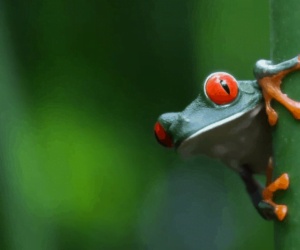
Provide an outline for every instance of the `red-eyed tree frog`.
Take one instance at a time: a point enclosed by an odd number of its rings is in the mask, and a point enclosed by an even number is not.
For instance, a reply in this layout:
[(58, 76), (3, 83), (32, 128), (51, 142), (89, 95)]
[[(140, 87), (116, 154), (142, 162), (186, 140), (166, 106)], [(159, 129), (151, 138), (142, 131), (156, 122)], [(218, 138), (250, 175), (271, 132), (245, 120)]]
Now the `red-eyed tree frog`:
[[(245, 184), (248, 193), (254, 206), (263, 218), (270, 220), (276, 219), (283, 220), (287, 213), (287, 206), (275, 204), (272, 199), (274, 192), (280, 189), (285, 190), (289, 187), (289, 177), (286, 172), (272, 182), (272, 165), (271, 161), (272, 151), (271, 126), (276, 124), (278, 117), (276, 112), (271, 107), (270, 102), (273, 98), (282, 104), (293, 114), (296, 119), (300, 119), (300, 103), (293, 101), (280, 91), (281, 80), (284, 76), (292, 71), (300, 69), (300, 55), (294, 58), (276, 65), (266, 60), (260, 60), (255, 64), (254, 73), (256, 80), (238, 81), (230, 74), (223, 72), (213, 73), (206, 78), (203, 88), (195, 100), (181, 112), (165, 113), (159, 117), (154, 129), (157, 142), (166, 147), (175, 148), (179, 155), (185, 159), (201, 154), (220, 159), (225, 165), (237, 172)], [(255, 174), (267, 175), (267, 183), (264, 189), (253, 176)]]

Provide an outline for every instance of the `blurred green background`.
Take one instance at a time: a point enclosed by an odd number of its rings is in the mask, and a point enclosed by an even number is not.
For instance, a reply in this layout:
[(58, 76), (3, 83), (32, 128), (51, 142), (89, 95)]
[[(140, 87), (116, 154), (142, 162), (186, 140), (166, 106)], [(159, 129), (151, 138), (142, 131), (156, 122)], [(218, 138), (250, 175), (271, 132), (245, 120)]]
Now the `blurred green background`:
[(254, 63), (260, 58), (269, 58), (269, 13), (267, 1), (253, 0), (115, 0), (39, 1), (7, 0), (0, 3), (0, 25), (0, 120), (1, 147), (0, 184), (0, 249), (35, 250), (119, 249), (180, 250), (209, 249), (228, 250), (273, 249), (273, 224), (262, 220), (253, 207), (238, 176), (219, 162), (203, 156), (184, 161), (174, 152), (158, 145), (153, 136), (153, 128), (157, 118), (161, 113), (182, 110), (196, 97), (207, 75), (215, 71), (227, 71), (239, 79), (253, 79), (252, 70)]

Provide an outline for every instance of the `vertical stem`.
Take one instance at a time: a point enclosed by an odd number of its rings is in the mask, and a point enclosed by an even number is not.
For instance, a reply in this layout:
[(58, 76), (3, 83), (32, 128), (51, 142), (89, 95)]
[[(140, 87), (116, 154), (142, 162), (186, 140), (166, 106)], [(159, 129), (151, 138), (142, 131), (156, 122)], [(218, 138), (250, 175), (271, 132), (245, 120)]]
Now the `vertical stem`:
[[(284, 222), (275, 222), (274, 225), (275, 250), (292, 249), (300, 249), (300, 121), (294, 119), (292, 115), (282, 106), (278, 103), (274, 103), (274, 107), (278, 111), (279, 117), (278, 124), (274, 127), (273, 132), (274, 166), (274, 173), (276, 177), (285, 172), (289, 173), (290, 179), (290, 188), (285, 192), (277, 196), (276, 203), (281, 204), (286, 204), (288, 207), (288, 215)], [(271, 22), (271, 58), (274, 64), (296, 56), (300, 54), (300, 0), (270, 0)], [(282, 90), (291, 98), (300, 101), (300, 72), (296, 71), (284, 79), (282, 85)]]

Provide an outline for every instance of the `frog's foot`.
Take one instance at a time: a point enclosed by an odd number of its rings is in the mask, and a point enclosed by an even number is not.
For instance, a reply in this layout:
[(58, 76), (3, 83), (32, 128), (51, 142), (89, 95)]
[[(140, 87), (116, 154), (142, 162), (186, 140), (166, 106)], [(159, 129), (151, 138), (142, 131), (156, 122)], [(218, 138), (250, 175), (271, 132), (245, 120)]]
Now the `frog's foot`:
[(284, 219), (286, 215), (288, 210), (286, 205), (278, 205), (273, 202), (273, 193), (277, 191), (278, 190), (286, 190), (289, 186), (289, 177), (287, 173), (284, 173), (278, 178), (264, 189), (263, 192), (263, 199), (264, 200), (259, 203), (259, 208), (263, 214), (264, 214), (266, 219), (272, 219), (277, 218), (280, 222)]
[(265, 219), (269, 220), (273, 220), (276, 219), (280, 221), (282, 221), (285, 217), (287, 213), (287, 206), (283, 205), (277, 205), (273, 203), (271, 203), (267, 201), (261, 201), (258, 206), (259, 211)]
[(259, 84), (262, 88), (265, 101), (266, 105), (266, 110), (269, 120), (270, 125), (275, 125), (277, 121), (278, 117), (276, 111), (272, 108), (270, 104), (272, 99), (274, 99), (279, 102), (284, 106), (291, 112), (295, 119), (300, 119), (300, 102), (297, 102), (287, 97), (287, 95), (282, 93), (280, 87), (283, 77), (293, 71), (300, 69), (300, 55), (298, 58), (298, 63), (294, 67), (284, 70), (283, 70), (276, 74), (272, 76), (265, 77), (259, 80)]
[(291, 112), (295, 119), (300, 119), (300, 102), (297, 102), (287, 97), (287, 95), (282, 93), (280, 89), (280, 87), (281, 79), (275, 78), (275, 76), (273, 77), (266, 77), (260, 80), (260, 85), (263, 89), (263, 93), (266, 105), (266, 110), (268, 117), (270, 125), (275, 125), (277, 121), (278, 117), (277, 113), (271, 106), (271, 100), (274, 99), (281, 103), (284, 106)]

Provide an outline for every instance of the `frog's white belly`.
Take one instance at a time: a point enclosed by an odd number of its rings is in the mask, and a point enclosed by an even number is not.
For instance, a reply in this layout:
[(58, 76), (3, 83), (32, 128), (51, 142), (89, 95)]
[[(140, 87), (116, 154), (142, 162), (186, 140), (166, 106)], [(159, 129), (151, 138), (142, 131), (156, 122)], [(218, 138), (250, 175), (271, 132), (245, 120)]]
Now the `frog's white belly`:
[(217, 123), (200, 130), (188, 138), (183, 141), (176, 151), (184, 158), (188, 158), (200, 154), (204, 154), (210, 157), (219, 159), (229, 167), (236, 171), (240, 171), (240, 166), (247, 163), (252, 169), (254, 173), (260, 174), (264, 174), (266, 169), (269, 158), (271, 155), (271, 133), (265, 112), (262, 105), (258, 105), (253, 109), (243, 114), (237, 114), (231, 117), (225, 119)]

